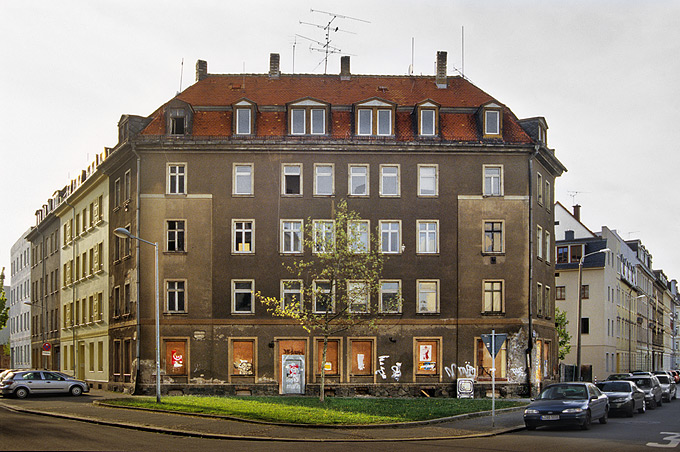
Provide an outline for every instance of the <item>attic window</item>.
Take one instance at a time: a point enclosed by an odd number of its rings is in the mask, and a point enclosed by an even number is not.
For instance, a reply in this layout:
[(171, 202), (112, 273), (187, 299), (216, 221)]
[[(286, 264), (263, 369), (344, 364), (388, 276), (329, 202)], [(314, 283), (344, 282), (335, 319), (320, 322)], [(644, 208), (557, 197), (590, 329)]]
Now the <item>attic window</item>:
[(392, 135), (392, 109), (372, 109), (362, 108), (358, 110), (358, 124), (357, 126), (359, 135), (376, 135), (385, 136)]
[(484, 113), (484, 135), (500, 135), (500, 111), (496, 110), (486, 110)]
[(171, 131), (169, 132), (173, 135), (184, 135), (186, 132), (186, 116), (184, 110), (180, 109), (173, 109), (170, 113), (170, 125)]

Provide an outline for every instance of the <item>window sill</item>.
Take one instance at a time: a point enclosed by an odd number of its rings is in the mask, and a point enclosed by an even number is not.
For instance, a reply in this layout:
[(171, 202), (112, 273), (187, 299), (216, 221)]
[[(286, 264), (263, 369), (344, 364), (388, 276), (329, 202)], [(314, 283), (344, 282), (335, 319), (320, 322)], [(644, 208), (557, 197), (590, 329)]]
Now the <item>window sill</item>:
[(441, 255), (440, 254), (439, 252), (416, 252), (416, 256), (433, 256), (437, 257)]
[(432, 316), (439, 315), (440, 315), (440, 312), (417, 312), (416, 315)]
[(164, 314), (162, 315), (168, 315), (172, 316), (181, 315), (186, 315), (189, 313), (186, 311), (166, 311), (162, 313)]
[(302, 198), (303, 196), (303, 194), (302, 193), (296, 194), (286, 194), (282, 193), (281, 196), (283, 198)]
[(504, 196), (504, 194), (488, 194), (484, 193), (482, 196), (484, 197), (482, 198), (503, 198)]
[(255, 255), (255, 252), (253, 251), (233, 251), (230, 253), (234, 256), (248, 256)]
[(505, 313), (503, 312), (484, 312), (484, 311), (480, 313), (482, 316), (491, 316), (500, 317), (505, 316)]
[(483, 250), (482, 255), (483, 256), (494, 256), (496, 257), (501, 256), (505, 256), (505, 252), (484, 252)]
[(187, 197), (187, 193), (165, 193), (166, 196), (175, 197)]
[(187, 251), (163, 251), (163, 255), (187, 255)]

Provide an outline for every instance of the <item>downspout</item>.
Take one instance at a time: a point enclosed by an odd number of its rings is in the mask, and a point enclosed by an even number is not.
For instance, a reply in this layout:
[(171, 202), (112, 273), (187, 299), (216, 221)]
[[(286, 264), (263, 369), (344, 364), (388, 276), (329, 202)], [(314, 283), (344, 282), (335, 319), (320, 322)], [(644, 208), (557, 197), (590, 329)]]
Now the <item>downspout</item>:
[(528, 174), (529, 192), (529, 276), (528, 299), (528, 334), (526, 354), (526, 358), (527, 386), (529, 397), (532, 397), (532, 367), (531, 363), (533, 350), (533, 328), (532, 293), (534, 286), (534, 266), (533, 262), (534, 258), (534, 239), (535, 235), (534, 230), (533, 205), (533, 180), (534, 168), (533, 161), (539, 150), (539, 145), (537, 144), (529, 158)]
[[(136, 276), (136, 289), (137, 299), (135, 308), (136, 324), (136, 338), (135, 343), (137, 364), (133, 394), (139, 394), (141, 358), (141, 332), (140, 309), (140, 246), (141, 244), (139, 240), (136, 240), (135, 266)], [(136, 184), (136, 210), (135, 214), (136, 230), (136, 235), (140, 237), (140, 181), (141, 159), (135, 148), (134, 140), (131, 144), (131, 151), (136, 157), (137, 161)]]

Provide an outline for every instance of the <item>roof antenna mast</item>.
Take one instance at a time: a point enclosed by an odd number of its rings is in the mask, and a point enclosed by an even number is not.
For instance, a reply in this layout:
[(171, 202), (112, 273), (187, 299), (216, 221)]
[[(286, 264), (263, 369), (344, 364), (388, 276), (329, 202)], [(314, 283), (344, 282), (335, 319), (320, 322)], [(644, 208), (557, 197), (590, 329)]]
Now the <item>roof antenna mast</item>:
[(299, 21), (300, 24), (309, 25), (324, 30), (325, 34), (325, 43), (314, 40), (301, 35), (296, 35), (302, 38), (310, 41), (320, 46), (319, 48), (310, 45), (310, 50), (322, 52), (325, 54), (324, 59), (320, 62), (324, 62), (324, 74), (327, 74), (327, 66), (329, 54), (340, 53), (341, 49), (331, 46), (331, 32), (343, 32), (351, 34), (357, 34), (349, 31), (343, 30), (336, 26), (333, 26), (333, 22), (337, 19), (348, 19), (366, 23), (370, 23), (370, 21), (325, 11), (310, 9), (310, 12), (325, 14), (331, 17), (326, 25), (321, 25), (307, 22)]
[(183, 64), (184, 60), (182, 57), (181, 64), (180, 79), (179, 90), (177, 94), (181, 93), (182, 92), (183, 74)]

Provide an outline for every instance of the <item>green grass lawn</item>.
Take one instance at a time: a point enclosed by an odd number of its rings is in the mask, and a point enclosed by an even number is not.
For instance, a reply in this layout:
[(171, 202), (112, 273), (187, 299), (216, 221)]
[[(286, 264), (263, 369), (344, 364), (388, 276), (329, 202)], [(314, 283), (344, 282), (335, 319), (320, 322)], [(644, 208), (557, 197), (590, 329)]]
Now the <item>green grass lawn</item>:
[[(475, 412), (491, 410), (491, 399), (419, 398), (410, 399), (360, 398), (344, 398), (328, 397), (323, 404), (317, 398), (307, 397), (213, 397), (191, 396), (167, 396), (162, 398), (161, 404), (156, 404), (154, 397), (134, 397), (110, 400), (106, 402), (116, 405), (159, 409), (184, 412), (214, 414), (240, 418), (284, 423), (353, 425), (360, 424), (378, 424), (428, 420)], [(522, 402), (502, 400), (496, 400), (496, 409), (526, 405)]]

